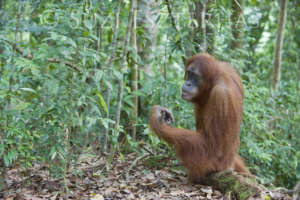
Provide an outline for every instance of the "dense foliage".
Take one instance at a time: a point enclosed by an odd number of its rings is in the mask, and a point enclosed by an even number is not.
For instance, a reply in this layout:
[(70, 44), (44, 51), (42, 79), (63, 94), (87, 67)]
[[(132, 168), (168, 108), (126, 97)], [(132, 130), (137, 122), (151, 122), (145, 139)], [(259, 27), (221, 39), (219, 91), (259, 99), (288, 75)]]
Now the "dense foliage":
[[(189, 14), (193, 1), (171, 1), (175, 27), (171, 23), (170, 14), (164, 2), (159, 3), (153, 8), (158, 14), (155, 22), (158, 28), (155, 50), (147, 52), (147, 42), (152, 39), (144, 24), (138, 23), (137, 29), (138, 53), (134, 48), (128, 47), (127, 63), (137, 63), (138, 67), (151, 64), (153, 71), (151, 76), (139, 69), (139, 90), (133, 92), (130, 86), (132, 68), (123, 65), (122, 60), (125, 36), (127, 32), (130, 2), (125, 0), (121, 2), (120, 19), (116, 46), (112, 46), (115, 14), (119, 1), (74, 0), (46, 1), (25, 0), (21, 1), (1, 1), (0, 14), (1, 18), (0, 25), (0, 121), (1, 133), (0, 154), (6, 167), (18, 165), (29, 168), (35, 163), (44, 163), (49, 164), (54, 175), (60, 176), (68, 165), (75, 164), (79, 154), (85, 151), (102, 153), (104, 151), (124, 153), (122, 147), (143, 153), (138, 144), (141, 140), (151, 143), (154, 149), (162, 147), (157, 138), (153, 137), (147, 127), (150, 108), (155, 104), (167, 106), (172, 110), (178, 127), (194, 128), (192, 106), (181, 99), (180, 90), (183, 80), (183, 62), (181, 57), (188, 51), (194, 53), (198, 50), (190, 37), (190, 30), (198, 24)], [(282, 75), (279, 90), (271, 94), (269, 81), (272, 67), (277, 24), (277, 18), (279, 7), (278, 3), (273, 1), (262, 2), (251, 0), (244, 1), (243, 16), (244, 32), (243, 49), (232, 49), (229, 44), (233, 39), (231, 29), (232, 22), (230, 18), (232, 11), (229, 1), (223, 0), (210, 5), (209, 12), (212, 17), (207, 26), (214, 36), (213, 42), (208, 39), (208, 45), (213, 44), (213, 54), (219, 59), (231, 62), (240, 72), (245, 87), (244, 115), (241, 136), (241, 153), (250, 169), (266, 185), (292, 187), (300, 177), (300, 90), (300, 39), (300, 8), (300, 4), (295, 0), (289, 2), (282, 61)], [(114, 127), (118, 98), (118, 82), (124, 75), (121, 125)], [(131, 122), (132, 96), (139, 96), (139, 116), (134, 125)], [(136, 141), (131, 135), (131, 125), (138, 129)], [(106, 102), (108, 87), (111, 91), (109, 104)], [(153, 55), (147, 61), (142, 53)], [(115, 58), (110, 57), (114, 50), (116, 54)], [(105, 143), (108, 139), (108, 151)]]

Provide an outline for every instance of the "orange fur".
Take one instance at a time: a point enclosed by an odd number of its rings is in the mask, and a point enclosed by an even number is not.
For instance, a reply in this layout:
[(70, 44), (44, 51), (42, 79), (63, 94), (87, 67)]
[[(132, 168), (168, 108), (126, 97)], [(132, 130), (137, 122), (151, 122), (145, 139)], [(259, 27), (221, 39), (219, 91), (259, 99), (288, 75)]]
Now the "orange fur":
[(199, 92), (195, 99), (192, 100), (195, 109), (196, 131), (171, 127), (161, 119), (161, 107), (157, 106), (153, 106), (150, 121), (150, 127), (159, 137), (175, 147), (178, 156), (188, 170), (189, 174), (189, 180), (193, 182), (199, 181), (210, 173), (222, 171), (229, 168), (242, 173), (250, 174), (243, 161), (237, 152), (239, 147), (240, 141), (239, 135), (242, 118), (242, 110), (243, 90), (242, 83), (239, 76), (235, 70), (227, 63), (218, 61), (213, 57), (207, 54), (198, 54), (188, 59), (186, 65), (186, 70), (191, 66), (196, 66), (204, 80), (204, 84), (199, 87)]

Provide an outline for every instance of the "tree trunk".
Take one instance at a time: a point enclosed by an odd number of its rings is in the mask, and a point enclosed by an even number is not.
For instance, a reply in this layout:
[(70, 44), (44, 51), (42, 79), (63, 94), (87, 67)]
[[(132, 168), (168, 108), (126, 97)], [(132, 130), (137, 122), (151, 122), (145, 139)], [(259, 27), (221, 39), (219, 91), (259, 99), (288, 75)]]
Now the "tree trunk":
[(136, 26), (137, 6), (137, 0), (132, 0), (133, 8), (132, 20), (131, 39), (131, 46), (133, 50), (132, 55), (133, 62), (131, 64), (131, 91), (133, 94), (133, 105), (131, 115), (131, 123), (130, 123), (132, 127), (132, 136), (135, 141), (136, 138), (136, 126), (135, 128), (138, 112), (138, 96), (135, 94), (133, 93), (136, 93), (138, 89), (138, 75), (137, 56), (137, 50), (136, 31)]
[(243, 18), (243, 9), (242, 11), (243, 5), (243, 0), (232, 0), (231, 3), (232, 10), (231, 21), (232, 38), (230, 46), (230, 47), (234, 52), (236, 49), (240, 49), (243, 48), (244, 29)]
[[(143, 30), (143, 36), (137, 38), (137, 42), (138, 52), (139, 56), (142, 61), (139, 65), (140, 70), (139, 73), (139, 80), (143, 79), (146, 81), (153, 76), (153, 61), (156, 55), (156, 51), (158, 31), (158, 24), (157, 22), (159, 14), (159, 6), (162, 0), (139, 0), (138, 3), (137, 22), (137, 26)], [(139, 100), (138, 115), (147, 115), (148, 113), (147, 105), (150, 99), (144, 96), (139, 96)], [(139, 84), (139, 88), (143, 88), (143, 85)]]
[(138, 44), (138, 47), (139, 55), (141, 59), (144, 63), (142, 67), (140, 68), (149, 76), (153, 76), (152, 65), (153, 67), (153, 59), (155, 55), (156, 45), (157, 43), (158, 25), (157, 23), (159, 11), (158, 7), (160, 3), (160, 1), (152, 0), (139, 0), (138, 3), (138, 8), (139, 12), (137, 14), (137, 24), (138, 26), (143, 28), (146, 40), (137, 40)]
[(281, 64), (282, 50), (284, 35), (284, 31), (286, 20), (286, 16), (288, 0), (280, 0), (280, 11), (278, 17), (278, 22), (277, 35), (275, 51), (274, 56), (274, 61), (272, 75), (271, 83), (271, 87), (272, 91), (277, 91), (280, 80), (281, 72)]

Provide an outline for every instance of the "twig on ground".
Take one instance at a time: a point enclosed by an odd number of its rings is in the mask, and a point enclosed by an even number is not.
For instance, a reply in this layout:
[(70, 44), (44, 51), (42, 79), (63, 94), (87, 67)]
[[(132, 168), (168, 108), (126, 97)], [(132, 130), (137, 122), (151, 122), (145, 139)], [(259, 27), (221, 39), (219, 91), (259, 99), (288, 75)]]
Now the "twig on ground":
[(127, 182), (129, 178), (129, 173), (132, 169), (137, 163), (138, 161), (143, 159), (148, 156), (150, 155), (147, 153), (143, 155), (136, 158), (132, 163), (126, 173), (126, 178)]

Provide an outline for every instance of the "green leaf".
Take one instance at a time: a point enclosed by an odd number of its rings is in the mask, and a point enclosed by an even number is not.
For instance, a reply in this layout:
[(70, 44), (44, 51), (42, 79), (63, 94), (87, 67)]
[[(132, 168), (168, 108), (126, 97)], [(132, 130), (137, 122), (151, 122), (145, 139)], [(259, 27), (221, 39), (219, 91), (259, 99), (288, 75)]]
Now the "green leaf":
[(83, 31), (82, 34), (83, 37), (85, 37), (89, 35), (89, 32), (87, 31)]
[(102, 96), (98, 91), (97, 93), (96, 93), (99, 98), (100, 102), (99, 102), (101, 106), (105, 111), (107, 113), (108, 113), (107, 106)]
[(4, 155), (4, 160), (5, 166), (9, 166), (10, 164), (10, 162), (7, 156), (8, 155)]
[(31, 88), (21, 88), (19, 89), (25, 91), (35, 93), (37, 92), (33, 89)]
[(175, 39), (175, 41), (180, 41), (180, 34), (178, 34), (180, 33), (176, 34)]
[(20, 111), (26, 109), (30, 104), (31, 103), (27, 103), (22, 101), (23, 102), (21, 102), (13, 107), (15, 108), (13, 109)]
[(85, 27), (86, 27), (90, 30), (92, 30), (93, 26), (93, 22), (91, 20), (87, 20), (87, 18), (84, 22)]
[(115, 70), (113, 70), (113, 74), (117, 79), (121, 80), (122, 76), (122, 75), (119, 71)]
[(50, 159), (54, 159), (56, 155), (56, 148), (54, 147), (52, 147), (50, 151), (49, 156), (52, 158)]
[(77, 48), (77, 45), (75, 41), (70, 38), (68, 38), (67, 41), (69, 44), (75, 48)]

